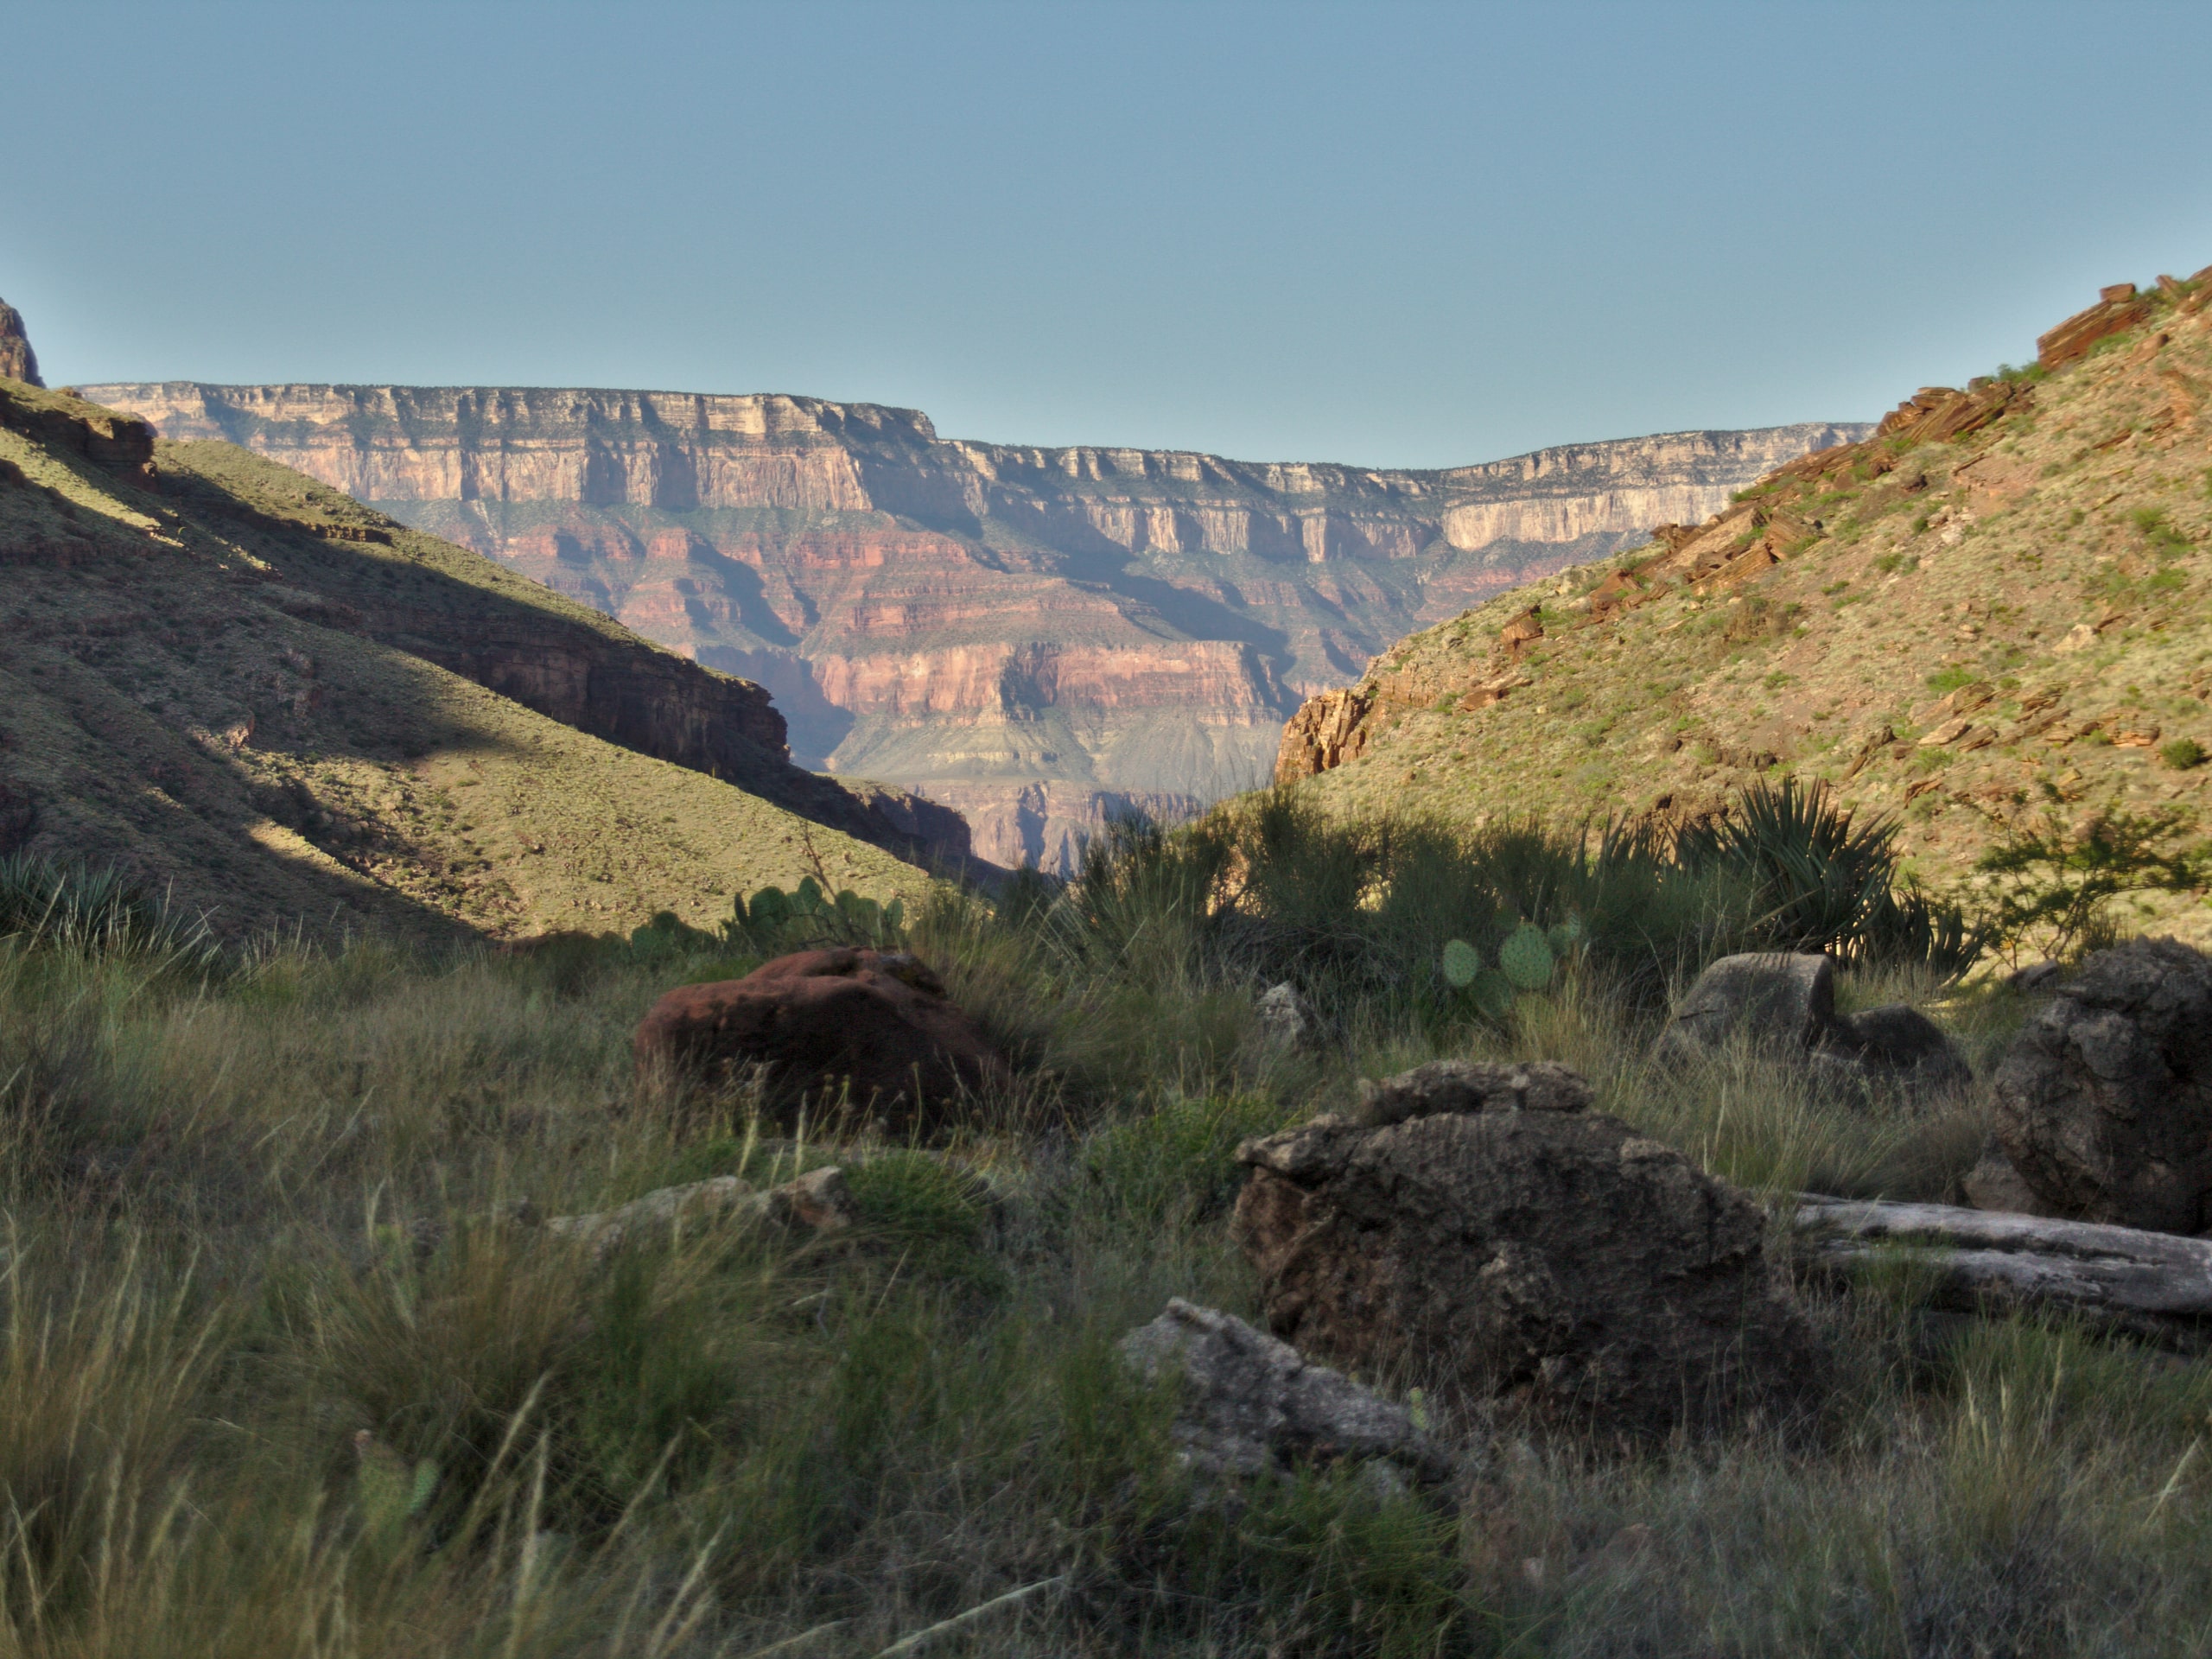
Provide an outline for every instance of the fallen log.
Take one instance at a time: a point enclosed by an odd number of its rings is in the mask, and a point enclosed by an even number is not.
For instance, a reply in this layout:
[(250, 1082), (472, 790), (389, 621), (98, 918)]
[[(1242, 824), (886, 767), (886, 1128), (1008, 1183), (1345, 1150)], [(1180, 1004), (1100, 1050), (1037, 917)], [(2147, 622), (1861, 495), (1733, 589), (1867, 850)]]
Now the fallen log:
[(1933, 1305), (1975, 1312), (2038, 1311), (2075, 1314), (2094, 1327), (2195, 1353), (2212, 1349), (2212, 1239), (1939, 1205), (1847, 1200), (1802, 1194), (1794, 1224), (1812, 1249), (1807, 1264), (1835, 1275), (1876, 1262), (1904, 1263), (1924, 1275)]

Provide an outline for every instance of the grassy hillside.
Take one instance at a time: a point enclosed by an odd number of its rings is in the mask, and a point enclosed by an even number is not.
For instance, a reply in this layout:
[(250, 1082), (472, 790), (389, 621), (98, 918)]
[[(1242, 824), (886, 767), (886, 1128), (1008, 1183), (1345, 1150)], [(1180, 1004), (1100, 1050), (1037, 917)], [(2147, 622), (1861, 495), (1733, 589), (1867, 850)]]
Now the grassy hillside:
[[(1687, 817), (1711, 810), (1751, 777), (1776, 769), (1833, 781), (1848, 802), (1903, 816), (1916, 869), (1937, 886), (1961, 881), (2007, 825), (2095, 811), (2202, 810), (2212, 784), (2212, 272), (2107, 308), (2126, 324), (2082, 358), (1901, 409), (1881, 436), (1780, 468), (1707, 524), (1507, 595), (1398, 643), (1353, 688), (1358, 757), (1302, 785), (1331, 809), (1355, 817), (1388, 805), (1476, 822), (1529, 814), (1559, 823), (1623, 813)], [(2202, 939), (2211, 919), (2191, 899), (2145, 899), (2130, 921)], [(1515, 652), (1499, 640), (1508, 622), (1533, 611), (1542, 633)]]
[[(1985, 1095), (1927, 1110), (1868, 1109), (1741, 1054), (1675, 1072), (1652, 1065), (1654, 942), (1692, 969), (1714, 894), (1648, 887), (1586, 908), (1591, 948), (1550, 989), (1487, 1021), (1437, 978), (1433, 941), (1542, 889), (1573, 899), (1574, 855), (1559, 844), (1329, 825), (1273, 803), (1167, 842), (1137, 842), (1066, 895), (1020, 888), (997, 912), (938, 889), (910, 941), (1017, 1057), (1015, 1081), (971, 1103), (944, 1148), (779, 1141), (738, 1096), (683, 1109), (633, 1076), (628, 1035), (651, 999), (701, 962), (284, 949), (234, 955), (217, 972), (0, 941), (0, 1194), (11, 1224), (0, 1289), (0, 1651), (28, 1655), (383, 1656), (877, 1656), (963, 1614), (920, 1651), (1001, 1656), (1892, 1656), (2190, 1653), (2212, 1619), (2207, 1368), (2037, 1322), (1923, 1315), (1909, 1274), (1809, 1300), (1834, 1358), (1819, 1432), (1798, 1440), (1748, 1426), (1711, 1442), (1628, 1452), (1603, 1436), (1532, 1436), (1433, 1389), (1423, 1408), (1474, 1471), (1456, 1510), (1322, 1471), (1214, 1488), (1179, 1469), (1167, 1427), (1173, 1400), (1122, 1373), (1112, 1344), (1176, 1294), (1254, 1317), (1257, 1287), (1228, 1233), (1237, 1140), (1349, 1102), (1356, 1080), (1449, 1053), (1567, 1059), (1593, 1079), (1600, 1104), (1782, 1207), (1800, 1185), (1929, 1198), (1946, 1193), (1986, 1133)], [(829, 1241), (702, 1225), (601, 1263), (529, 1218), (601, 1209), (662, 1185), (733, 1173), (766, 1183), (825, 1160), (848, 1170), (861, 1225)], [(1956, 1033), (1984, 1075), (2027, 1005), (2001, 985), (1964, 994), (1896, 969), (1847, 976), (1848, 1002), (1911, 996)], [(1255, 1029), (1257, 987), (1290, 968), (1325, 1006), (1335, 1041), (1311, 1056), (1270, 1046)]]
[(35, 851), (120, 864), (228, 931), (295, 920), (316, 930), (374, 925), (427, 936), (467, 928), (499, 938), (565, 927), (629, 927), (664, 906), (697, 922), (726, 915), (733, 892), (795, 881), (817, 854), (838, 883), (883, 899), (926, 880), (915, 867), (715, 779), (585, 734), (368, 632), (372, 606), (439, 607), (491, 635), (518, 613), (645, 652), (615, 625), (461, 550), (402, 530), (298, 474), (223, 444), (160, 445), (156, 488), (128, 456), (81, 454), (71, 434), (106, 429), (105, 410), (14, 384), (0, 450), (0, 839)]

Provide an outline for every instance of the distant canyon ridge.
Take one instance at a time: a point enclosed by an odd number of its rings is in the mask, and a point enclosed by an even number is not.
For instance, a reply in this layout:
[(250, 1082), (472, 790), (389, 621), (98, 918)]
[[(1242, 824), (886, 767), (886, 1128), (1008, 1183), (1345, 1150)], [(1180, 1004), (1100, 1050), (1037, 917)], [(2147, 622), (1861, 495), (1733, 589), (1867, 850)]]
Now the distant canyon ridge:
[(757, 681), (773, 694), (802, 766), (904, 785), (966, 814), (981, 857), (1065, 871), (1088, 836), (1120, 813), (1173, 817), (1269, 777), (1282, 724), (1307, 695), (1357, 679), (1388, 645), (1513, 586), (1635, 544), (1662, 522), (1697, 523), (1725, 505), (1731, 492), (1805, 451), (1864, 438), (1866, 425), (1814, 423), (1568, 445), (1486, 464), (1435, 471), (1232, 461), (1209, 454), (1110, 448), (1040, 448), (941, 439), (919, 411), (777, 395), (721, 396), (624, 391), (168, 383), (83, 386), (86, 398), (145, 416), (168, 438), (224, 438), (301, 470), (415, 527), (473, 548), (712, 668)]

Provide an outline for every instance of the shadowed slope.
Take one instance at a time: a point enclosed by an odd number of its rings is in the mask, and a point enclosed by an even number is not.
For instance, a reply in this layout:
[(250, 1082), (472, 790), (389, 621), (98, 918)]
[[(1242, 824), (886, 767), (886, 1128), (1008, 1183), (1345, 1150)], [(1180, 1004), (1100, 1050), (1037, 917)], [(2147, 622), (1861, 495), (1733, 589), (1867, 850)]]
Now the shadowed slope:
[(0, 846), (119, 861), (231, 931), (298, 917), (313, 927), (375, 925), (417, 934), (630, 925), (665, 906), (698, 921), (725, 914), (731, 892), (804, 873), (810, 841), (841, 883), (881, 898), (927, 880), (910, 864), (692, 767), (636, 751), (654, 747), (766, 784), (791, 801), (874, 830), (874, 813), (835, 785), (799, 773), (774, 752), (781, 725), (758, 688), (704, 673), (466, 553), (403, 530), (302, 477), (224, 445), (159, 446), (143, 423), (18, 382), (0, 383), (0, 554), (9, 624), (0, 634)]

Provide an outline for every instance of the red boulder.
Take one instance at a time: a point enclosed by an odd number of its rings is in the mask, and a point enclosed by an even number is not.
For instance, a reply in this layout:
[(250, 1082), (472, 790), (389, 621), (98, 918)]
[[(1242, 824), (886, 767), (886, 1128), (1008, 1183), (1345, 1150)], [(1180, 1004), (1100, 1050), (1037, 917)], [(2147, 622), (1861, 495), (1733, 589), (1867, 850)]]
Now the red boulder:
[(882, 1122), (892, 1135), (938, 1127), (931, 1109), (1005, 1075), (1005, 1065), (979, 1027), (948, 999), (942, 984), (925, 965), (910, 955), (840, 947), (776, 958), (742, 979), (678, 988), (660, 998), (639, 1026), (633, 1046), (639, 1069), (710, 1079), (741, 1076), (753, 1065), (765, 1065), (770, 1101), (791, 1116), (803, 1103), (816, 1122), (848, 1109)]

